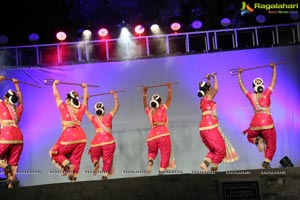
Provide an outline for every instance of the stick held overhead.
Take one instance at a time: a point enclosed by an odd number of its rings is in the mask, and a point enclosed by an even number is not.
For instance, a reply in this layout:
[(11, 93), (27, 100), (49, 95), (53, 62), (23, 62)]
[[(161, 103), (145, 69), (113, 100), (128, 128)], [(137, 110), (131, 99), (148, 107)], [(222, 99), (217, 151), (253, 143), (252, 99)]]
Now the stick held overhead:
[[(101, 96), (111, 94), (110, 92), (104, 92), (106, 93), (102, 93), (89, 95), (89, 97)], [(124, 90), (116, 90), (115, 92), (117, 93), (124, 92), (126, 91)], [(83, 97), (84, 96), (80, 97), (83, 98)]]
[[(267, 65), (259, 66), (247, 68), (243, 69), (243, 71), (255, 70), (256, 69), (269, 67), (270, 66), (269, 64)], [(230, 73), (233, 77), (234, 76), (238, 74), (238, 68), (233, 68), (235, 69), (230, 69)], [(286, 61), (281, 61), (283, 62), (274, 63), (277, 65), (284, 64), (288, 63)]]
[[(75, 83), (67, 82), (63, 82), (59, 81), (59, 84), (64, 84), (71, 85), (82, 86), (82, 84), (80, 83)], [(46, 85), (52, 85), (55, 80), (53, 79), (45, 79), (44, 82)], [(100, 86), (94, 85), (89, 85), (89, 84), (86, 86), (91, 87), (98, 87)]]
[[(144, 88), (144, 87), (151, 88), (159, 87), (166, 86), (166, 83), (162, 84), (161, 84), (146, 86), (142, 85), (137, 87), (137, 90), (140, 90)], [(169, 82), (172, 84), (177, 84), (180, 82)]]
[[(40, 86), (26, 82), (20, 81), (18, 79), (18, 83), (23, 84), (34, 87), (41, 88), (41, 86)], [(13, 81), (13, 78), (5, 77), (5, 80), (8, 80)]]

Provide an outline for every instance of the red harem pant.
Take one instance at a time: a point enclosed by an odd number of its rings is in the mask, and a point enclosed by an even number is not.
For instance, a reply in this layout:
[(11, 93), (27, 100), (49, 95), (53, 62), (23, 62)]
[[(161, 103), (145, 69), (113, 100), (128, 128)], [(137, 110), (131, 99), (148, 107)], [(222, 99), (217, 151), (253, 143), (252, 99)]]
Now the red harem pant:
[(101, 146), (90, 147), (89, 153), (91, 158), (92, 163), (99, 162), (99, 161), (102, 156), (103, 160), (103, 164), (102, 171), (104, 173), (109, 173), (113, 164), (114, 153), (116, 148), (116, 144), (114, 143), (110, 144), (108, 144)]
[(218, 127), (215, 128), (207, 130), (202, 130), (200, 131), (200, 135), (202, 140), (205, 145), (209, 150), (208, 155), (207, 153), (206, 158), (209, 158), (212, 162), (212, 163), (217, 165), (222, 162), (222, 161), (226, 154), (226, 148), (224, 140), (220, 132), (219, 131)]
[(156, 157), (158, 153), (158, 150), (160, 150), (161, 158), (160, 164), (160, 168), (165, 169), (167, 169), (169, 162), (171, 151), (171, 140), (169, 135), (167, 136), (163, 136), (147, 142), (148, 150), (148, 160), (154, 160)]
[(81, 160), (85, 147), (86, 143), (80, 143), (64, 145), (58, 143), (56, 145), (58, 146), (58, 150), (56, 154), (51, 154), (51, 158), (56, 162), (61, 165), (64, 161), (69, 160), (72, 165), (74, 165), (74, 169), (73, 172), (74, 174), (78, 174), (80, 167)]
[(251, 130), (250, 128), (243, 132), (249, 133), (247, 135), (247, 137), (248, 141), (253, 144), (254, 144), (254, 142), (255, 138), (259, 137), (259, 136), (263, 138), (265, 142), (266, 146), (265, 151), (265, 158), (271, 161), (272, 161), (274, 155), (276, 151), (276, 131), (274, 127), (270, 129), (260, 130)]
[(0, 144), (0, 159), (4, 159), (7, 160), (7, 164), (11, 165), (12, 166), (18, 166), (18, 161), (19, 163), (20, 157), (23, 149), (23, 145), (22, 143), (20, 144)]

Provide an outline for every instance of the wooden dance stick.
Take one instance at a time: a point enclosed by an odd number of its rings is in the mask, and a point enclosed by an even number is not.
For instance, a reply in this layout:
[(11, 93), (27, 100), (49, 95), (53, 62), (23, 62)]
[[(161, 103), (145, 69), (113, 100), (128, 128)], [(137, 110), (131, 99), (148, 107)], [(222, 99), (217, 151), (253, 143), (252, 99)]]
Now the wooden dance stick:
[[(104, 92), (106, 93), (101, 93), (97, 94), (89, 95), (89, 97), (101, 96), (111, 94), (110, 92)], [(116, 90), (115, 92), (117, 93), (124, 92), (126, 91), (124, 90)], [(83, 98), (83, 97), (84, 96), (80, 97)]]
[[(211, 74), (207, 75), (210, 77), (214, 77), (213, 76), (212, 74), (216, 75), (217, 74), (219, 73), (213, 73)], [(206, 76), (202, 78), (207, 78), (207, 76)]]
[[(40, 88), (41, 88), (41, 86), (35, 85), (30, 83), (24, 82), (18, 80), (18, 83), (23, 84), (24, 84), (35, 87)], [(13, 81), (13, 78), (11, 78), (5, 77), (5, 80), (8, 80)]]
[[(149, 88), (153, 88), (157, 87), (166, 86), (166, 82), (165, 84), (160, 84), (148, 86), (144, 86), (142, 85), (138, 87), (137, 86), (137, 90), (140, 90), (144, 88), (145, 87)], [(170, 82), (170, 84), (177, 84), (180, 82)]]
[[(254, 69), (265, 68), (270, 66), (270, 64), (267, 65), (254, 67), (252, 67), (243, 69), (243, 71), (254, 70)], [(238, 74), (238, 68), (234, 68), (236, 69), (231, 69), (230, 72), (231, 75), (234, 76)], [(285, 61), (281, 62), (275, 63), (275, 65), (285, 64), (288, 62), (283, 62)]]
[[(78, 83), (63, 82), (60, 82), (59, 80), (59, 84), (64, 84), (71, 85), (82, 86), (82, 84)], [(55, 80), (53, 79), (45, 79), (44, 82), (46, 85), (52, 85)], [(100, 86), (92, 85), (86, 85), (89, 87), (98, 87)]]

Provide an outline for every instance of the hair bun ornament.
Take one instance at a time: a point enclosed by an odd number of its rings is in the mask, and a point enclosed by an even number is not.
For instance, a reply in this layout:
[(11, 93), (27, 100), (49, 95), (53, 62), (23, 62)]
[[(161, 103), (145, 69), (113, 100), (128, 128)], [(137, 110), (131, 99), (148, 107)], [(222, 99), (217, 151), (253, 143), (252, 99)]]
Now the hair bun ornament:
[(76, 96), (77, 92), (74, 90), (73, 90), (69, 92), (71, 98), (79, 99), (77, 98), (79, 98), (77, 94)]
[(263, 82), (262, 78), (256, 78), (253, 80), (253, 84), (258, 85), (262, 85), (263, 83)]
[(8, 99), (9, 103), (13, 105), (13, 104), (17, 103), (18, 99), (18, 97), (15, 91), (11, 89), (9, 89), (5, 95), (6, 98)]
[(150, 102), (151, 107), (156, 108), (158, 108), (160, 104), (161, 100), (161, 98), (159, 94), (155, 94), (153, 95), (152, 96), (152, 100)]
[(94, 107), (95, 109), (96, 114), (99, 115), (103, 115), (105, 113), (104, 108), (104, 104), (101, 102), (97, 102)]
[(202, 81), (199, 83), (199, 88), (201, 88), (205, 86), (206, 82)]
[(102, 108), (103, 109), (104, 108), (104, 104), (101, 102), (97, 102), (94, 107), (96, 111), (97, 110)]
[(154, 94), (153, 96), (152, 94), (152, 99), (155, 100), (156, 100), (160, 99), (160, 95), (158, 94)]
[(256, 93), (262, 93), (264, 89), (264, 84), (262, 79), (260, 78), (255, 78), (253, 81), (253, 88)]
[(198, 90), (198, 94), (197, 92), (198, 96), (199, 97), (203, 97), (205, 94), (203, 90)]

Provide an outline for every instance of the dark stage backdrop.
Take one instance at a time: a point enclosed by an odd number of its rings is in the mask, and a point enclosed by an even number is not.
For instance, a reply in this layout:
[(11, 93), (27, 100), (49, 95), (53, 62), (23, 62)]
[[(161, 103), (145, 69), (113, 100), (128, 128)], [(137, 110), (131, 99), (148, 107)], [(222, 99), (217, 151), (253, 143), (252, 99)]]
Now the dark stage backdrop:
[[(280, 167), (279, 160), (285, 156), (289, 157), (296, 167), (300, 165), (300, 107), (299, 88), (300, 46), (291, 46), (287, 47), (279, 47), (211, 53), (118, 62), (84, 64), (43, 68), (28, 68), (5, 70), (1, 70), (0, 74), (9, 77), (14, 77), (22, 81), (34, 83), (42, 86), (42, 88), (36, 88), (20, 84), (24, 99), (24, 110), (20, 124), (24, 137), (24, 147), (20, 162), (19, 175), (20, 185), (25, 186), (64, 182), (68, 182), (67, 177), (61, 177), (50, 160), (48, 152), (61, 133), (60, 115), (55, 103), (51, 86), (43, 85), (43, 80), (49, 78), (66, 82), (87, 83), (101, 86), (98, 88), (89, 88), (89, 94), (106, 92), (112, 89), (127, 91), (119, 94), (120, 109), (113, 121), (113, 133), (117, 146), (114, 161), (115, 175), (111, 178), (118, 178), (140, 176), (150, 176), (143, 173), (147, 165), (147, 148), (145, 144), (149, 127), (149, 123), (143, 109), (142, 99), (144, 95), (136, 89), (141, 84), (148, 85), (164, 83), (168, 81), (176, 81), (180, 83), (173, 86), (173, 101), (169, 110), (169, 126), (177, 164), (177, 169), (172, 173), (199, 173), (199, 164), (207, 153), (207, 149), (202, 142), (199, 135), (198, 124), (201, 116), (199, 106), (199, 98), (197, 94), (199, 81), (204, 80), (205, 75), (212, 72), (217, 72), (219, 83), (219, 91), (215, 99), (218, 104), (218, 114), (221, 128), (237, 151), (241, 159), (231, 164), (225, 163), (219, 164), (220, 171), (252, 169), (260, 168), (262, 162), (264, 158), (263, 154), (258, 152), (256, 147), (248, 142), (242, 131), (247, 128), (253, 113), (250, 104), (239, 88), (237, 76), (232, 76), (229, 72), (230, 68), (261, 66), (271, 62), (287, 61), (285, 65), (278, 65), (277, 82), (272, 98), (271, 110), (277, 130), (277, 151), (272, 163), (272, 167)], [(92, 125), (84, 115), (82, 125), (89, 139), (82, 160), (78, 181), (95, 180), (100, 179), (100, 175), (96, 176), (92, 174), (93, 167), (88, 153), (89, 143), (94, 135), (94, 130)], [(247, 89), (252, 90), (252, 80), (257, 77), (262, 77), (267, 87), (270, 83), (273, 70), (269, 67), (245, 72), (243, 76)], [(107, 112), (113, 107), (113, 99), (111, 95), (99, 97), (92, 97), (89, 102), (89, 111), (94, 112), (94, 104), (98, 101), (104, 102)], [(70, 90), (75, 89), (82, 95), (82, 87), (66, 85), (57, 85), (63, 98)], [(167, 92), (167, 87), (153, 89), (149, 90), (149, 99), (152, 94), (158, 93), (165, 99)], [(0, 93), (2, 97), (8, 89), (14, 88), (10, 81), (2, 81), (0, 89)], [(155, 161), (153, 175), (157, 175), (160, 157)]]

